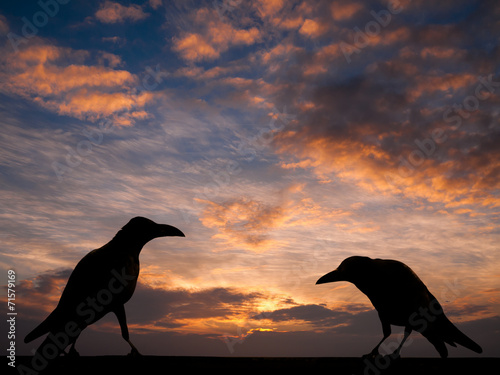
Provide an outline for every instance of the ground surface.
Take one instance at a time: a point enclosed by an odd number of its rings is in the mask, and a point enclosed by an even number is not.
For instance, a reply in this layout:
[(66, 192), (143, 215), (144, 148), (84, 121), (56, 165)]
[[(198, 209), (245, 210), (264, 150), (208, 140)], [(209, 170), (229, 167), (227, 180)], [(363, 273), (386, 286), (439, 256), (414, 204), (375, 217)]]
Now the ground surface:
[[(395, 374), (414, 375), (488, 374), (495, 373), (500, 367), (500, 358), (451, 358), (444, 360), (437, 358), (403, 358), (396, 361), (380, 358), (371, 362), (357, 358), (246, 358), (224, 357), (175, 357), (145, 356), (137, 358), (113, 356), (103, 356), (99, 357), (60, 358), (52, 366), (40, 373), (54, 375), (64, 374), (79, 375), (87, 374), (94, 375), (108, 374), (119, 375), (125, 374), (186, 373), (202, 370), (214, 371), (217, 375), (224, 374), (247, 373), (258, 371), (257, 375), (266, 374), (281, 374), (294, 371), (305, 371), (309, 374), (313, 371), (326, 371), (330, 374), (337, 375), (362, 375)], [(34, 366), (38, 370), (32, 361), (33, 357), (16, 357), (16, 364), (19, 370), (12, 373), (30, 374), (35, 375)]]

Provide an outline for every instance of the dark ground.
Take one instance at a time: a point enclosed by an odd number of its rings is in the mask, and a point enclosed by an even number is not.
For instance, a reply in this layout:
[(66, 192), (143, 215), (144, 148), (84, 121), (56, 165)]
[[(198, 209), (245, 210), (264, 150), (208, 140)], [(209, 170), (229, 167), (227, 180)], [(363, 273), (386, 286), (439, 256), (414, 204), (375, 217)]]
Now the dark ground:
[[(129, 374), (156, 374), (187, 373), (201, 370), (205, 371), (214, 371), (215, 375), (226, 374), (245, 373), (258, 371), (257, 375), (274, 373), (279, 374), (296, 371), (309, 374), (313, 371), (335, 375), (372, 375), (391, 374), (418, 375), (487, 374), (497, 373), (500, 366), (500, 358), (451, 358), (447, 359), (433, 358), (403, 358), (391, 362), (390, 366), (381, 358), (370, 363), (359, 358), (255, 358), (233, 357), (180, 357), (146, 356), (136, 358), (116, 356), (97, 356), (99, 357), (59, 358), (53, 366), (42, 373), (53, 375), (87, 375), (116, 374), (120, 375)], [(10, 372), (35, 375), (35, 371), (30, 372), (32, 357), (16, 357), (16, 366), (24, 365), (24, 371)]]

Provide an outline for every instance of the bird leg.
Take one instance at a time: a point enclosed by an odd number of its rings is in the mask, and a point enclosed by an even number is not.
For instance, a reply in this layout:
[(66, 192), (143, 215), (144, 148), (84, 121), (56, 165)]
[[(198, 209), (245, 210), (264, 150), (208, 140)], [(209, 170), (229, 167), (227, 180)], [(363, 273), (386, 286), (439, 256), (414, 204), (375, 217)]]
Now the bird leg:
[(71, 346), (67, 354), (66, 355), (70, 357), (79, 357), (80, 355), (75, 348), (76, 340), (79, 337), (77, 336), (76, 338), (72, 340)]
[(382, 323), (383, 337), (379, 343), (374, 347), (372, 351), (368, 354), (363, 355), (362, 358), (373, 358), (378, 356), (379, 355), (379, 351), (378, 350), (381, 344), (390, 336), (391, 332), (391, 327), (389, 323), (385, 323), (385, 322), (381, 320)]
[(130, 340), (127, 340), (128, 343), (131, 347), (131, 352), (127, 355), (134, 357), (141, 356), (141, 354), (132, 343)]
[(130, 351), (129, 356), (139, 356), (141, 355), (137, 349), (132, 343), (129, 338), (128, 326), (127, 325), (125, 312), (124, 305), (119, 305), (114, 311), (115, 314), (119, 322), (123, 339), (129, 344), (131, 348), (131, 353)]
[(400, 344), (396, 350), (391, 354), (391, 357), (394, 359), (399, 358), (400, 355), (400, 351), (404, 343), (412, 332), (412, 328), (407, 326), (406, 326), (404, 331), (404, 335), (402, 340)]

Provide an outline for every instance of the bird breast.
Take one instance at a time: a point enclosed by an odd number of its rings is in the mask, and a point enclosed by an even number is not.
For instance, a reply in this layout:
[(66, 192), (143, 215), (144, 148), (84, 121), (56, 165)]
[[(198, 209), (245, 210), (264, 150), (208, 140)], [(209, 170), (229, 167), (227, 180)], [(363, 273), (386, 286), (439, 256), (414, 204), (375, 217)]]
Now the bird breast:
[(137, 258), (132, 256), (127, 256), (120, 262), (116, 262), (111, 272), (112, 278), (110, 284), (116, 285), (115, 291), (116, 295), (116, 303), (126, 303), (132, 296), (135, 290), (139, 274), (140, 267), (139, 266), (139, 262)]

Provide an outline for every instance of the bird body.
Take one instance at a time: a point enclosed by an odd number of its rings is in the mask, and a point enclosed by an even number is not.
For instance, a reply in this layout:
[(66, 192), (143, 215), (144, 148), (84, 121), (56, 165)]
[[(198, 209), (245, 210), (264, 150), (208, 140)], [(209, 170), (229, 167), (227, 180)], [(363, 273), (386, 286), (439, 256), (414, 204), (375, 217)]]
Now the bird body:
[[(421, 306), (425, 306), (429, 304), (432, 296), (423, 283), (413, 271), (407, 266), (400, 262), (392, 260), (373, 259), (372, 267), (368, 266), (363, 271), (363, 277), (356, 280), (355, 284), (370, 300), (376, 310), (394, 325), (403, 326), (407, 324), (409, 316)], [(385, 293), (378, 293), (381, 289)]]
[(61, 337), (65, 335), (63, 344), (59, 345), (59, 351), (63, 352), (67, 345), (72, 344), (70, 352), (75, 354), (74, 344), (82, 330), (100, 319), (109, 312), (113, 312), (117, 316), (122, 332), (122, 336), (130, 345), (132, 349), (132, 354), (138, 354), (137, 350), (129, 340), (125, 314), (124, 305), (132, 296), (135, 290), (140, 271), (139, 254), (145, 244), (154, 238), (165, 236), (185, 236), (182, 232), (176, 228), (168, 225), (158, 224), (146, 218), (137, 217), (130, 220), (115, 236), (112, 240), (100, 248), (91, 251), (80, 260), (71, 274), (65, 288), (55, 309), (44, 321), (26, 336), (25, 342), (29, 342), (49, 332), (49, 335), (37, 351), (41, 352), (55, 337)]
[(405, 336), (400, 346), (397, 350), (398, 355), (404, 341), (413, 330), (418, 331), (431, 342), (442, 357), (446, 357), (448, 353), (445, 343), (454, 346), (459, 344), (479, 353), (483, 351), (481, 347), (455, 327), (446, 316), (440, 304), (417, 275), (405, 264), (396, 260), (372, 259), (367, 257), (353, 256), (344, 260), (337, 269), (321, 277), (316, 284), (340, 281), (349, 281), (368, 297), (377, 311), (382, 325), (384, 336), (382, 340), (372, 351), (372, 355), (378, 354), (378, 347), (391, 333), (390, 325), (405, 326)]

